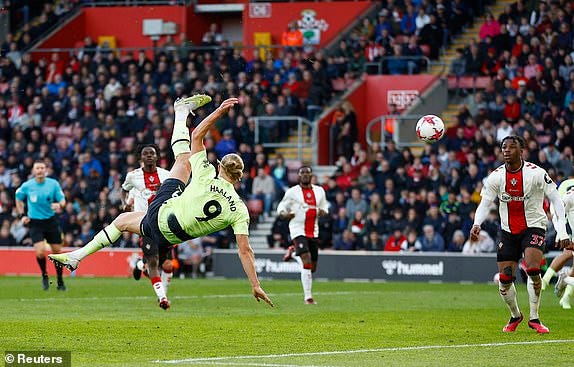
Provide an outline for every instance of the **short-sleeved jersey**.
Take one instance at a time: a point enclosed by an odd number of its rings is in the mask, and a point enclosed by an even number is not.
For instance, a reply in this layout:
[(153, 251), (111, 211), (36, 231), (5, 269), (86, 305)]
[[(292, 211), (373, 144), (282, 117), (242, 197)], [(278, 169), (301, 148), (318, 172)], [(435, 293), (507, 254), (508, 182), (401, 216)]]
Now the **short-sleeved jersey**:
[[(564, 204), (565, 210), (566, 218), (571, 230), (571, 238), (574, 234), (574, 179), (569, 179), (564, 181), (560, 184), (558, 188), (558, 192)], [(553, 205), (551, 203), (550, 207), (552, 215), (556, 215)]]
[(16, 199), (23, 202), (26, 201), (27, 209), (27, 216), (32, 219), (41, 220), (49, 219), (55, 215), (55, 213), (51, 207), (51, 203), (56, 203), (62, 201), (65, 197), (59, 183), (54, 179), (47, 177), (40, 183), (34, 178), (26, 181), (17, 189), (15, 195)]
[(206, 151), (204, 150), (192, 155), (189, 160), (192, 168), (192, 180), (181, 195), (169, 199), (160, 207), (158, 215), (158, 225), (165, 238), (172, 243), (178, 243), (182, 241), (171, 232), (168, 223), (169, 214), (174, 214), (182, 229), (189, 235), (195, 238), (219, 231), (231, 226), (236, 235), (241, 234), (248, 235), (249, 217), (247, 207), (236, 192), (234, 186), (226, 180), (215, 177), (215, 168), (207, 159)]
[(159, 167), (157, 167), (155, 172), (147, 173), (140, 167), (128, 173), (124, 182), (122, 185), (122, 189), (129, 192), (134, 199), (134, 211), (147, 211), (148, 205), (153, 199), (162, 182), (169, 178), (169, 171)]
[(304, 236), (310, 238), (317, 238), (319, 234), (318, 221), (318, 209), (328, 211), (329, 205), (323, 188), (314, 184), (309, 188), (304, 188), (299, 184), (288, 189), (278, 207), (276, 212), (280, 213), (283, 211), (295, 213), (295, 217), (290, 220), (289, 224), (290, 236), (293, 239), (299, 236)]
[(481, 192), (482, 198), (492, 201), (497, 198), (499, 199), (499, 211), (502, 229), (513, 234), (518, 234), (530, 227), (546, 229), (547, 218), (543, 206), (544, 197), (557, 190), (555, 184), (545, 170), (530, 162), (525, 161), (520, 169), (515, 172), (506, 171), (505, 165), (500, 166), (487, 177)]

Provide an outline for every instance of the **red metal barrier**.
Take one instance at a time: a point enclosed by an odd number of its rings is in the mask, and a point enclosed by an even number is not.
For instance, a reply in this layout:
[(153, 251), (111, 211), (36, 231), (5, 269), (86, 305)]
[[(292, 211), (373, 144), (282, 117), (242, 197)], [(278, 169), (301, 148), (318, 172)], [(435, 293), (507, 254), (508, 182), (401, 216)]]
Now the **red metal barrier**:
[[(105, 249), (94, 254), (82, 261), (81, 265), (75, 272), (75, 276), (98, 277), (124, 277), (131, 276), (132, 269), (129, 263), (141, 254), (140, 249)], [(0, 247), (0, 275), (40, 275), (40, 271), (36, 261), (34, 249), (26, 247)], [(55, 268), (51, 263), (47, 265), (49, 275), (55, 276)]]

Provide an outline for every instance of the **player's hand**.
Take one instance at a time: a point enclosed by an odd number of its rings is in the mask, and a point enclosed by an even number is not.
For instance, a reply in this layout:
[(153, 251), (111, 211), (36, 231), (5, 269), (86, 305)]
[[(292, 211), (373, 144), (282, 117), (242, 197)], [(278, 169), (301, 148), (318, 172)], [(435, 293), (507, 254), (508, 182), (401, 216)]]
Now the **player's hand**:
[(51, 203), (50, 206), (53, 211), (58, 212), (61, 208), (60, 204), (58, 203)]
[(471, 242), (475, 242), (479, 240), (479, 236), (481, 229), (481, 227), (477, 225), (473, 225), (473, 226), (470, 232), (470, 240)]
[(262, 300), (263, 300), (272, 307), (274, 307), (274, 305), (273, 303), (266, 294), (261, 287), (253, 287), (253, 295), (259, 303), (261, 299)]
[(229, 98), (225, 100), (224, 100), (215, 112), (220, 116), (222, 116), (230, 110), (235, 104), (239, 103), (239, 99), (237, 98)]
[(318, 215), (321, 216), (325, 216), (329, 213), (327, 211), (320, 209), (319, 208)]
[(574, 249), (574, 245), (570, 239), (563, 239), (558, 241), (558, 247), (561, 249), (572, 250)]

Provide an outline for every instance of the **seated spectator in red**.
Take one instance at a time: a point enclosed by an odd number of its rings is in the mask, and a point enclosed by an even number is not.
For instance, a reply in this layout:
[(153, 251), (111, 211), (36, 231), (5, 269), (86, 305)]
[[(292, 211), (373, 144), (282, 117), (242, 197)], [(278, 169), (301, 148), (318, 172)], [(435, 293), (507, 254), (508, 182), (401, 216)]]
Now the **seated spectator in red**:
[(506, 105), (503, 113), (505, 118), (511, 123), (517, 122), (521, 115), (521, 105), (517, 98), (514, 94), (508, 94)]
[(516, 69), (516, 75), (512, 80), (512, 88), (516, 90), (518, 90), (520, 86), (522, 86), (521, 81), (525, 86), (528, 82), (528, 78), (524, 74), (524, 70), (521, 66)]
[(498, 21), (494, 18), (492, 13), (488, 12), (485, 17), (485, 21), (480, 28), (479, 35), (480, 39), (482, 40), (489, 36), (495, 38), (500, 32), (500, 25)]
[(407, 240), (407, 238), (404, 233), (402, 229), (398, 227), (394, 229), (393, 233), (387, 240), (385, 244), (384, 251), (386, 251), (397, 252), (401, 250), (401, 245), (402, 247), (403, 242)]

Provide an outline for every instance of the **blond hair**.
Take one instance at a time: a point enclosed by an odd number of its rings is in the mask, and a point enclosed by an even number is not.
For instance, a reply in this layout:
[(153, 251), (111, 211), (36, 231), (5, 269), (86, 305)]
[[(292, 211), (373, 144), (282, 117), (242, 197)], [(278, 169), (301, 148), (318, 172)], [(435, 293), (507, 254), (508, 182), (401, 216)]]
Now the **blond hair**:
[(225, 173), (225, 176), (230, 179), (232, 183), (239, 181), (243, 175), (244, 165), (242, 158), (236, 154), (232, 153), (224, 156), (220, 163), (222, 169)]

